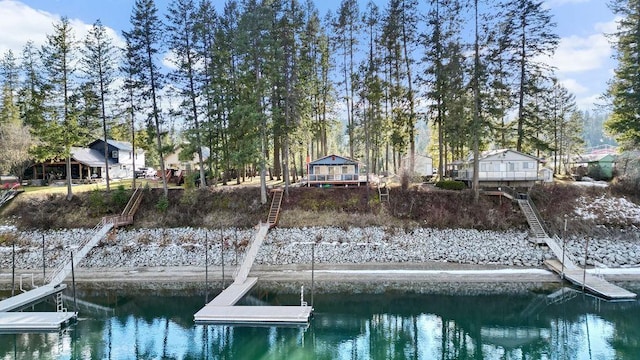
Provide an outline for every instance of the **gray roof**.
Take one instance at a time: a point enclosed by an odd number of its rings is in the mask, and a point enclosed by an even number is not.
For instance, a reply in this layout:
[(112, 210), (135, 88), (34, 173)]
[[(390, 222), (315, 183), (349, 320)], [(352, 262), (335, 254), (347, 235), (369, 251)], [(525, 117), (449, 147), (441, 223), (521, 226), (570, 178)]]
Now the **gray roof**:
[(358, 164), (358, 161), (342, 156), (332, 154), (315, 160), (308, 163), (311, 165), (335, 165), (354, 164)]
[[(75, 147), (71, 148), (72, 159), (87, 166), (94, 167), (102, 167), (105, 165), (104, 154), (103, 154), (96, 150), (88, 148), (82, 148)], [(115, 164), (110, 159), (109, 164)]]
[(122, 141), (120, 141), (109, 139), (107, 141), (108, 144), (113, 146), (121, 150), (130, 151), (134, 150), (133, 149), (132, 144), (128, 142)]

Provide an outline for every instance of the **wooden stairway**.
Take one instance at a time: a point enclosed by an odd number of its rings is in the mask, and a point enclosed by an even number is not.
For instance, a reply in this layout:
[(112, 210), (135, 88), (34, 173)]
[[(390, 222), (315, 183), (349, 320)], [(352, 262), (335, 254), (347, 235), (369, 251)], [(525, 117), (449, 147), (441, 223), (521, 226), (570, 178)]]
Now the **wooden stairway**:
[(134, 216), (136, 212), (139, 207), (140, 204), (142, 199), (142, 187), (138, 186), (134, 191), (131, 197), (121, 215), (125, 216), (128, 215)]
[(526, 218), (531, 230), (533, 234), (536, 239), (545, 239), (549, 237), (537, 213), (528, 199), (518, 199), (517, 201), (520, 208), (523, 212)]
[(134, 191), (132, 195), (124, 209), (121, 215), (109, 216), (103, 217), (102, 222), (103, 225), (108, 223), (112, 224), (114, 228), (128, 225), (133, 224), (134, 216), (136, 212), (139, 207), (142, 200), (143, 191), (141, 186), (138, 186)]
[(18, 189), (20, 185), (19, 184), (15, 184), (10, 188), (1, 192), (0, 199), (0, 207), (7, 203), (17, 195), (21, 190), (19, 191)]
[(386, 183), (382, 182), (384, 183), (378, 183), (378, 187), (379, 199), (381, 203), (385, 202), (389, 203), (389, 189)]
[(283, 197), (283, 193), (282, 189), (273, 189), (272, 191), (273, 195), (272, 202), (270, 210), (267, 221), (270, 227), (275, 226), (278, 222), (282, 199)]

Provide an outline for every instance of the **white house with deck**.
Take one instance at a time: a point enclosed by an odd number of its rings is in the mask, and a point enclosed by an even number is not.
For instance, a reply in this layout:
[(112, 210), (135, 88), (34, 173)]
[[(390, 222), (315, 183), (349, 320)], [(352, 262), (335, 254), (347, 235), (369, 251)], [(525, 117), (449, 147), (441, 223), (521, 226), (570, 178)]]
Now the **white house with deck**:
[[(484, 187), (497, 187), (501, 186), (520, 187), (530, 187), (540, 180), (539, 171), (540, 159), (534, 156), (508, 149), (502, 149), (498, 150), (493, 150), (481, 153), (479, 160), (479, 177), (480, 185)], [(473, 180), (473, 167), (474, 157), (471, 153), (470, 156), (461, 163), (457, 175), (456, 180), (463, 181), (469, 185)]]

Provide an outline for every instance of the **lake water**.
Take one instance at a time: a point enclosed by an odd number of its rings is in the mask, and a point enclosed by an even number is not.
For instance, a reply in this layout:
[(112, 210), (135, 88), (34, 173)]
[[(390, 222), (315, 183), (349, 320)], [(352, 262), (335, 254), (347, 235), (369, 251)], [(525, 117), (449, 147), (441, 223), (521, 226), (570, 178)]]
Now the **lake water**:
[[(89, 310), (81, 309), (78, 323), (56, 333), (0, 335), (0, 359), (422, 359), (640, 359), (640, 301), (609, 303), (578, 293), (553, 303), (545, 293), (529, 293), (522, 295), (455, 296), (410, 294), (395, 292), (383, 294), (316, 294), (314, 298), (315, 315), (307, 328), (208, 326), (193, 324), (193, 314), (204, 305), (204, 295), (177, 296), (169, 292), (138, 291), (118, 295), (114, 292), (83, 293), (81, 298), (103, 307)], [(252, 294), (251, 303), (297, 304), (299, 295)], [(42, 304), (43, 309), (51, 310), (52, 304)]]

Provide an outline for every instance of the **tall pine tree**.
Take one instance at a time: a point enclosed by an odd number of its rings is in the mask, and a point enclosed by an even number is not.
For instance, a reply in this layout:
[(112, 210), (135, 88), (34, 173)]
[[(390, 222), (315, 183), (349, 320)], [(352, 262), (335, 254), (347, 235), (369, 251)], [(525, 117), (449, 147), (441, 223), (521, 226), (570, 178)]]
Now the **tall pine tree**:
[(151, 107), (148, 116), (148, 128), (155, 137), (157, 150), (159, 155), (159, 163), (162, 174), (163, 188), (165, 197), (169, 195), (164, 160), (164, 154), (167, 150), (163, 145), (162, 140), (163, 136), (160, 105), (159, 100), (159, 92), (161, 88), (162, 75), (158, 63), (158, 59), (162, 37), (162, 23), (159, 18), (157, 9), (153, 0), (136, 0), (131, 17), (132, 31), (124, 32), (124, 36), (130, 49), (134, 67), (132, 72), (137, 81), (143, 99), (149, 102)]
[(618, 61), (614, 76), (610, 82), (607, 94), (611, 101), (612, 111), (610, 118), (605, 123), (607, 130), (616, 136), (616, 140), (625, 148), (640, 148), (640, 49), (638, 45), (640, 41), (640, 0), (611, 0), (610, 5), (611, 10), (619, 17), (617, 30), (613, 35), (616, 52), (615, 57)]
[[(110, 92), (110, 87), (114, 80), (116, 67), (116, 51), (108, 34), (105, 27), (98, 19), (90, 29), (85, 39), (84, 43), (83, 70), (89, 79), (89, 83), (93, 85), (98, 96), (99, 110), (102, 123), (103, 140), (106, 144), (109, 137), (106, 104), (107, 97)], [(105, 168), (106, 190), (110, 192), (109, 166), (108, 157), (108, 147), (105, 145), (104, 152)]]

